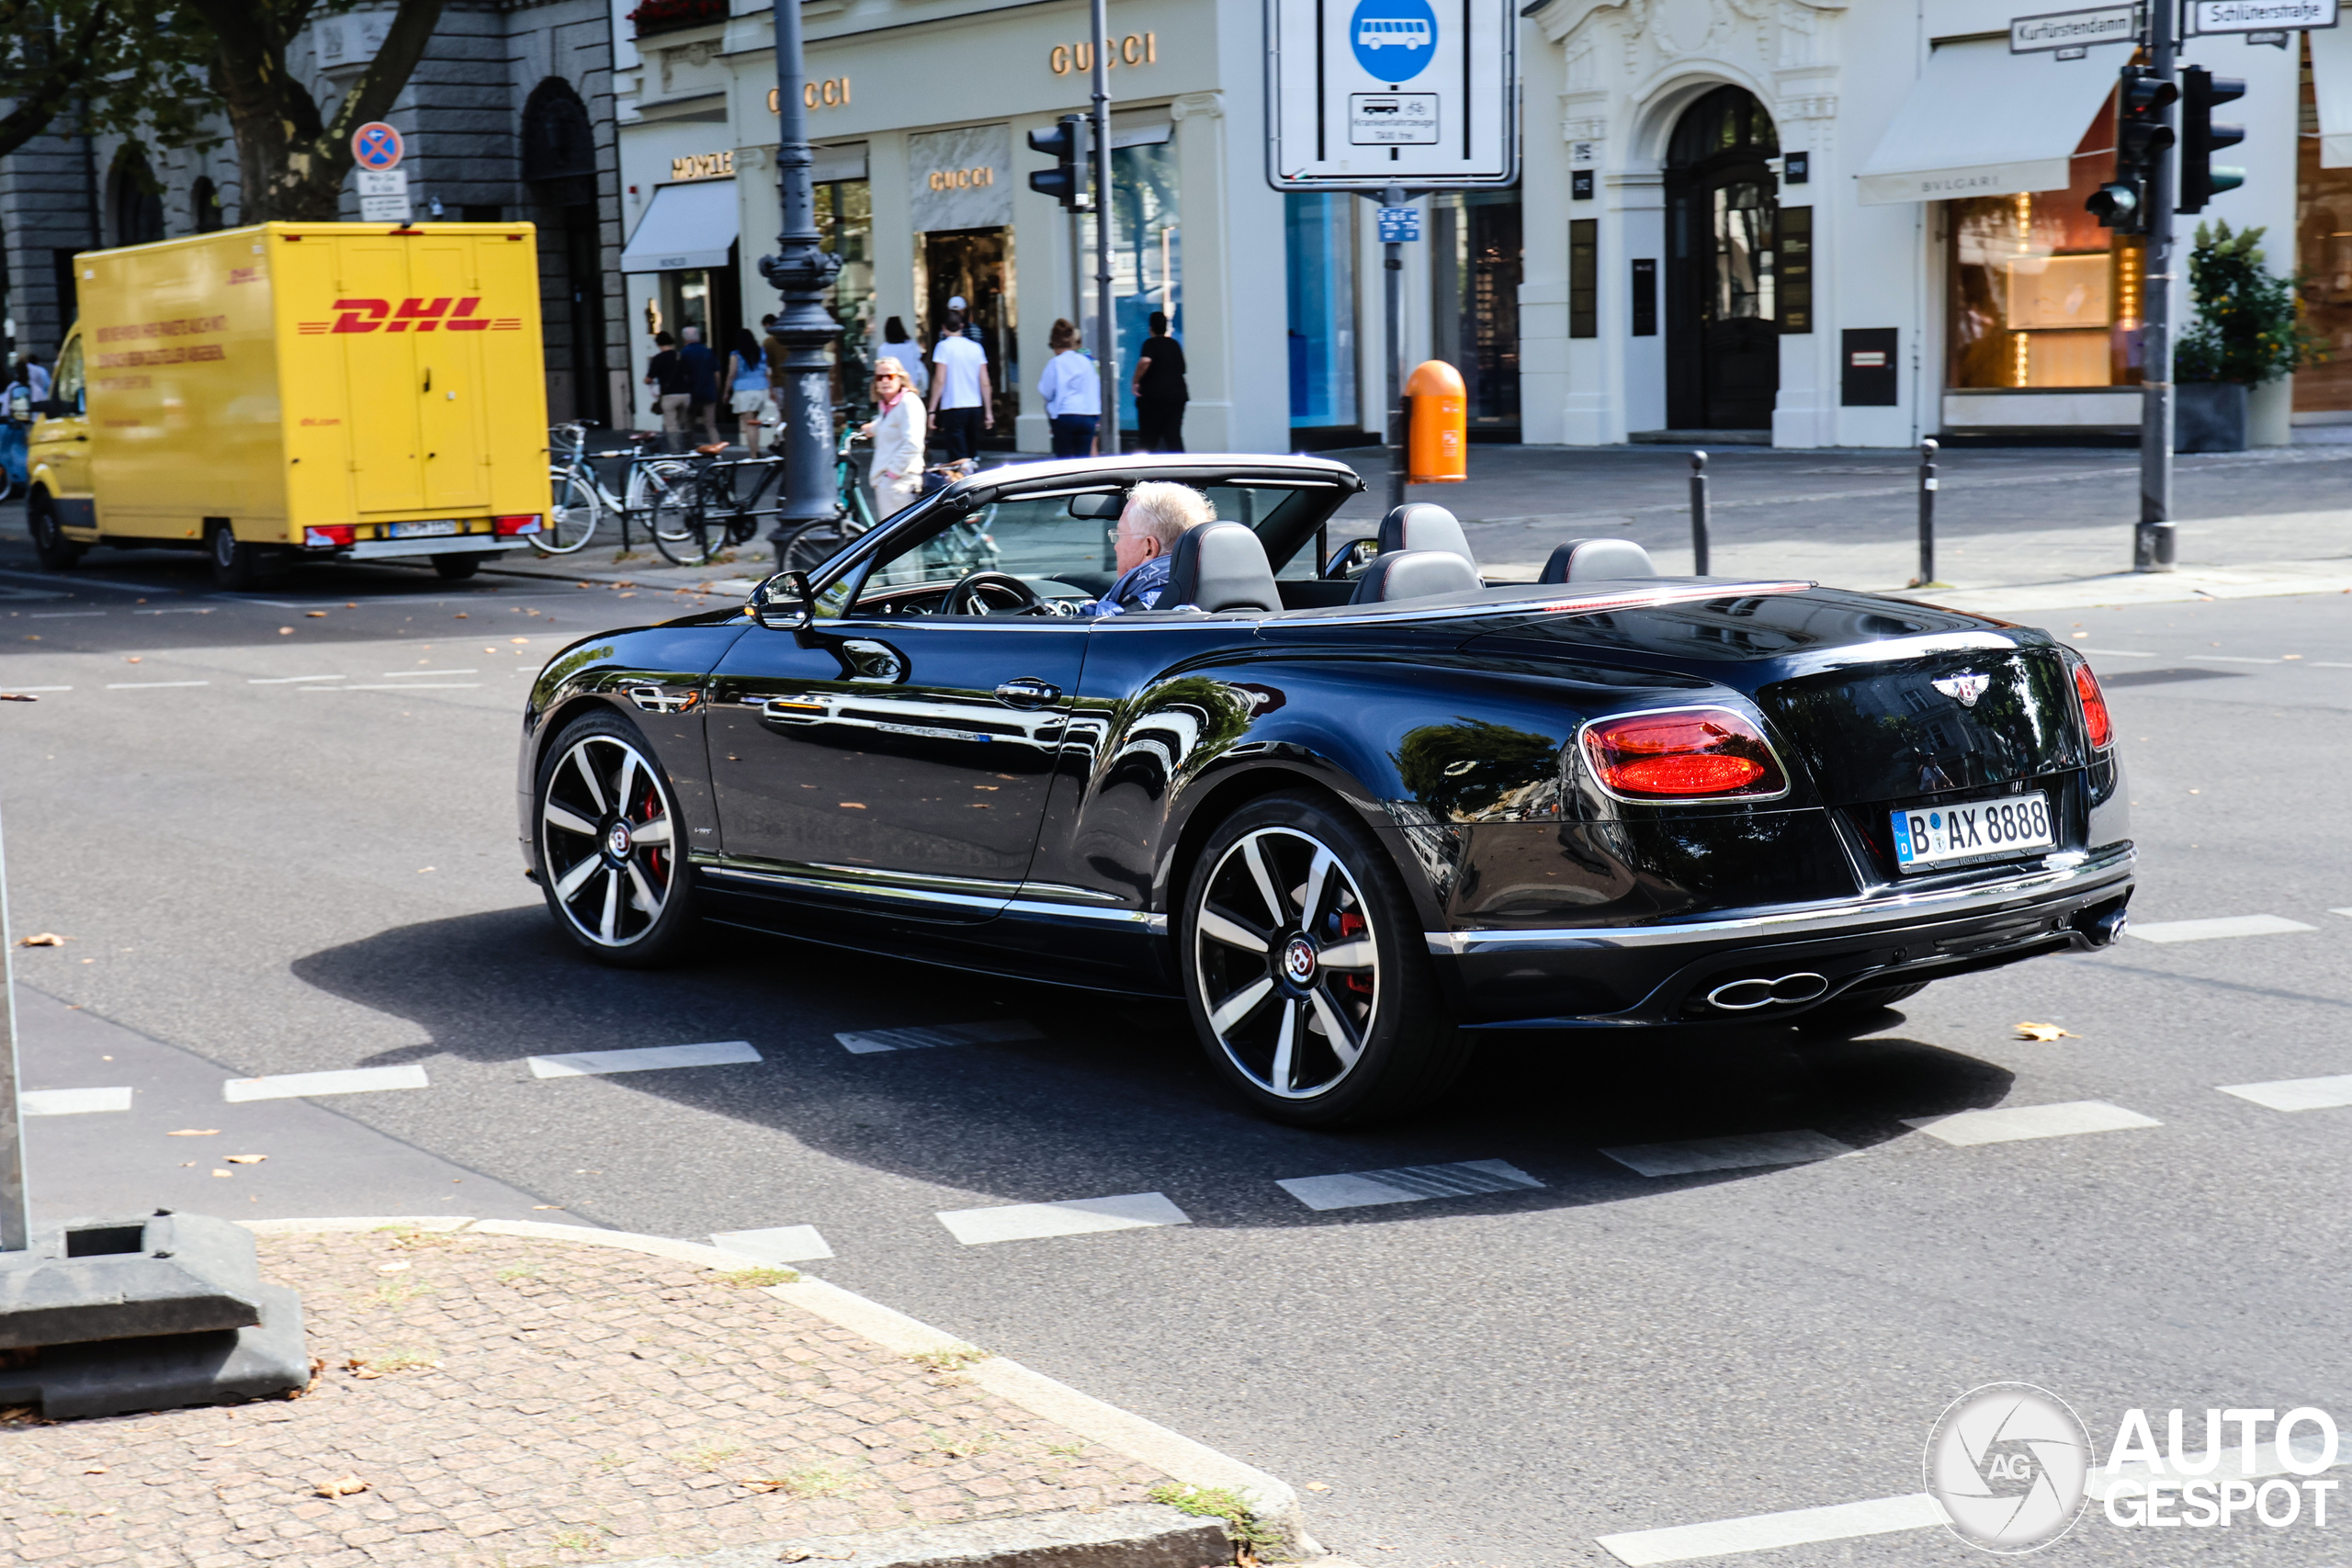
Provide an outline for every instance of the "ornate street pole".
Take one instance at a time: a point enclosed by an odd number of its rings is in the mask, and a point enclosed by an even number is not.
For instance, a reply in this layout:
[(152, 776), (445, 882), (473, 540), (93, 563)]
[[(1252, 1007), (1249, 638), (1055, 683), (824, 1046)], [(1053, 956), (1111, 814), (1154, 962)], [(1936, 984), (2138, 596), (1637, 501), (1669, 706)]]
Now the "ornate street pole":
[[(2175, 570), (2177, 546), (2173, 510), (2175, 390), (2172, 369), (2174, 349), (2171, 313), (2176, 215), (2175, 155), (2169, 148), (2157, 150), (2150, 159), (2146, 182), (2150, 208), (2143, 256), (2143, 417), (2141, 438), (2141, 511), (2134, 531), (2133, 567), (2137, 572)], [(2149, 6), (2148, 63), (2157, 82), (2171, 83), (2175, 77), (2177, 41), (2173, 0)], [(2159, 123), (2168, 128), (2175, 122), (2172, 107), (2162, 108)]]
[(773, 335), (786, 346), (781, 404), (786, 423), (786, 482), (774, 533), (781, 567), (784, 539), (807, 524), (837, 515), (831, 387), (831, 348), (839, 330), (823, 299), (840, 266), (840, 257), (822, 249), (815, 220), (811, 151), (807, 138), (800, 0), (774, 0), (774, 20), (778, 90), (778, 161), (782, 219), (777, 254), (761, 258), (760, 274), (784, 296)]
[(1091, 74), (1095, 230), (1095, 255), (1098, 310), (1097, 355), (1101, 404), (1098, 424), (1099, 454), (1108, 457), (1121, 450), (1119, 360), (1112, 252), (1115, 209), (1108, 69), (1112, 40), (1108, 33), (1107, 0), (1091, 0), (1091, 17), (1094, 37)]

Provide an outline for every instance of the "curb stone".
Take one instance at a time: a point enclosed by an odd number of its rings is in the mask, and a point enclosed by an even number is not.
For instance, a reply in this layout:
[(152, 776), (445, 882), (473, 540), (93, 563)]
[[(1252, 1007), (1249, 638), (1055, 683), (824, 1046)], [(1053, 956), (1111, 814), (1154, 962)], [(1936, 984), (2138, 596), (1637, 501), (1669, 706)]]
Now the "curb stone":
[[(1277, 1477), (1006, 1358), (989, 1354), (966, 1367), (965, 1374), (988, 1392), (1195, 1488), (1229, 1490), (1242, 1498), (1255, 1516), (1279, 1532), (1292, 1551), (1326, 1568), (1345, 1568), (1306, 1532), (1296, 1491)], [(1169, 1519), (1214, 1531), (1217, 1556), (1229, 1555), (1221, 1527), (1159, 1505), (1124, 1505), (1095, 1515), (1047, 1516), (1083, 1521), (1134, 1512), (1143, 1534), (1113, 1541), (1041, 1537), (1026, 1548), (995, 1547), (963, 1525), (922, 1533), (942, 1540), (933, 1556), (859, 1557), (854, 1568), (1201, 1568), (1196, 1562), (1127, 1553), (1128, 1542), (1142, 1552), (1155, 1535), (1171, 1541), (1192, 1542), (1192, 1530), (1170, 1532)], [(259, 1235), (366, 1232), (391, 1226), (547, 1240), (628, 1250), (722, 1270), (775, 1265), (711, 1246), (637, 1233), (545, 1222), (482, 1220), (454, 1215), (390, 1215), (270, 1219), (237, 1222)], [(762, 1288), (762, 1292), (903, 1355), (970, 1350), (965, 1339), (803, 1272), (796, 1283)], [(776, 1562), (781, 1543), (712, 1556), (638, 1560), (627, 1568), (693, 1562), (702, 1568)], [(814, 1553), (812, 1562), (842, 1549), (837, 1544)], [(892, 1532), (870, 1540), (918, 1540)], [(957, 1531), (969, 1544), (956, 1548)], [(965, 1555), (941, 1555), (954, 1547)]]
[(687, 1557), (671, 1556), (620, 1560), (610, 1568), (764, 1568), (779, 1562), (850, 1562), (854, 1568), (1199, 1568), (1230, 1560), (1231, 1548), (1220, 1525), (1155, 1503), (1114, 1506), (1091, 1514), (1064, 1512), (1015, 1520), (981, 1520), (929, 1528), (764, 1542)]

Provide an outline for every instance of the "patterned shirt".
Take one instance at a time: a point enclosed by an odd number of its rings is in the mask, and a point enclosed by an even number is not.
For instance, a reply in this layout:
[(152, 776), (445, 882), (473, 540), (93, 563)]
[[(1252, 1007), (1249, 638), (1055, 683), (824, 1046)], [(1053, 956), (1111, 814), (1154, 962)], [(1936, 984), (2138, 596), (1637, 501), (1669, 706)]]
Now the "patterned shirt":
[(1093, 616), (1114, 616), (1132, 611), (1155, 609), (1159, 597), (1169, 582), (1173, 557), (1165, 553), (1153, 557), (1120, 576), (1106, 596), (1088, 605), (1082, 613)]

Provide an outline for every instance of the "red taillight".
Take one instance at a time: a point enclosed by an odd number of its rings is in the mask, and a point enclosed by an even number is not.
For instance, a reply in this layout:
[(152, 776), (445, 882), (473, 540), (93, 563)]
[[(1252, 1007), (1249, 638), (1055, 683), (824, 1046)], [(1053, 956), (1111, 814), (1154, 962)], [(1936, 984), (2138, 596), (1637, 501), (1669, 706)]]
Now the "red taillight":
[(503, 536), (529, 535), (540, 532), (543, 526), (540, 513), (499, 516), (494, 519), (495, 534)]
[(2110, 715), (2096, 676), (2086, 664), (2076, 664), (2073, 673), (2090, 742), (2095, 750), (2105, 750), (2112, 744), (2113, 733)]
[(321, 548), (349, 547), (355, 542), (356, 526), (349, 525), (306, 527), (304, 542), (307, 547)]
[(1749, 719), (1729, 709), (1698, 709), (1630, 716), (1595, 722), (1584, 730), (1583, 742), (1588, 760), (1603, 787), (1615, 795), (1642, 799), (1771, 796), (1784, 792), (1788, 783), (1765, 737)]

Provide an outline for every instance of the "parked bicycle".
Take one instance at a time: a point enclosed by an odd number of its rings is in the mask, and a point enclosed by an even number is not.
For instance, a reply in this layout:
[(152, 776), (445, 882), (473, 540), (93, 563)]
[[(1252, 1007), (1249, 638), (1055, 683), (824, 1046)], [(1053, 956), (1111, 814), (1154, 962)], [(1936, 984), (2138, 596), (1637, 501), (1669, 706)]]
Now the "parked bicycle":
[[(836, 472), (841, 503), (834, 516), (808, 523), (786, 536), (779, 547), (779, 570), (809, 570), (844, 549), (878, 523), (863, 474), (863, 465), (853, 457), (852, 445), (864, 440), (852, 426), (845, 426), (837, 445)], [(967, 518), (953, 526), (939, 543), (950, 558), (971, 561), (968, 570), (994, 567), (997, 549), (981, 522)], [(972, 458), (927, 467), (922, 493), (926, 496), (978, 470)]]
[(726, 550), (751, 542), (763, 521), (779, 514), (786, 460), (779, 457), (724, 460), (717, 455), (723, 448), (697, 448), (707, 460), (695, 466), (670, 501), (676, 521), (674, 532), (657, 526), (653, 532), (656, 547), (665, 558), (679, 566), (699, 567), (709, 563)]
[[(551, 505), (547, 527), (532, 543), (543, 556), (565, 555), (584, 547), (597, 534), (608, 515), (619, 519), (622, 548), (628, 547), (630, 522), (638, 521), (659, 541), (664, 532), (683, 536), (685, 496), (695, 465), (688, 457), (652, 448), (660, 434), (642, 431), (629, 435), (630, 447), (589, 453), (584, 443), (590, 423), (571, 422), (551, 428)], [(616, 496), (594, 466), (594, 460), (628, 459), (623, 493)]]

